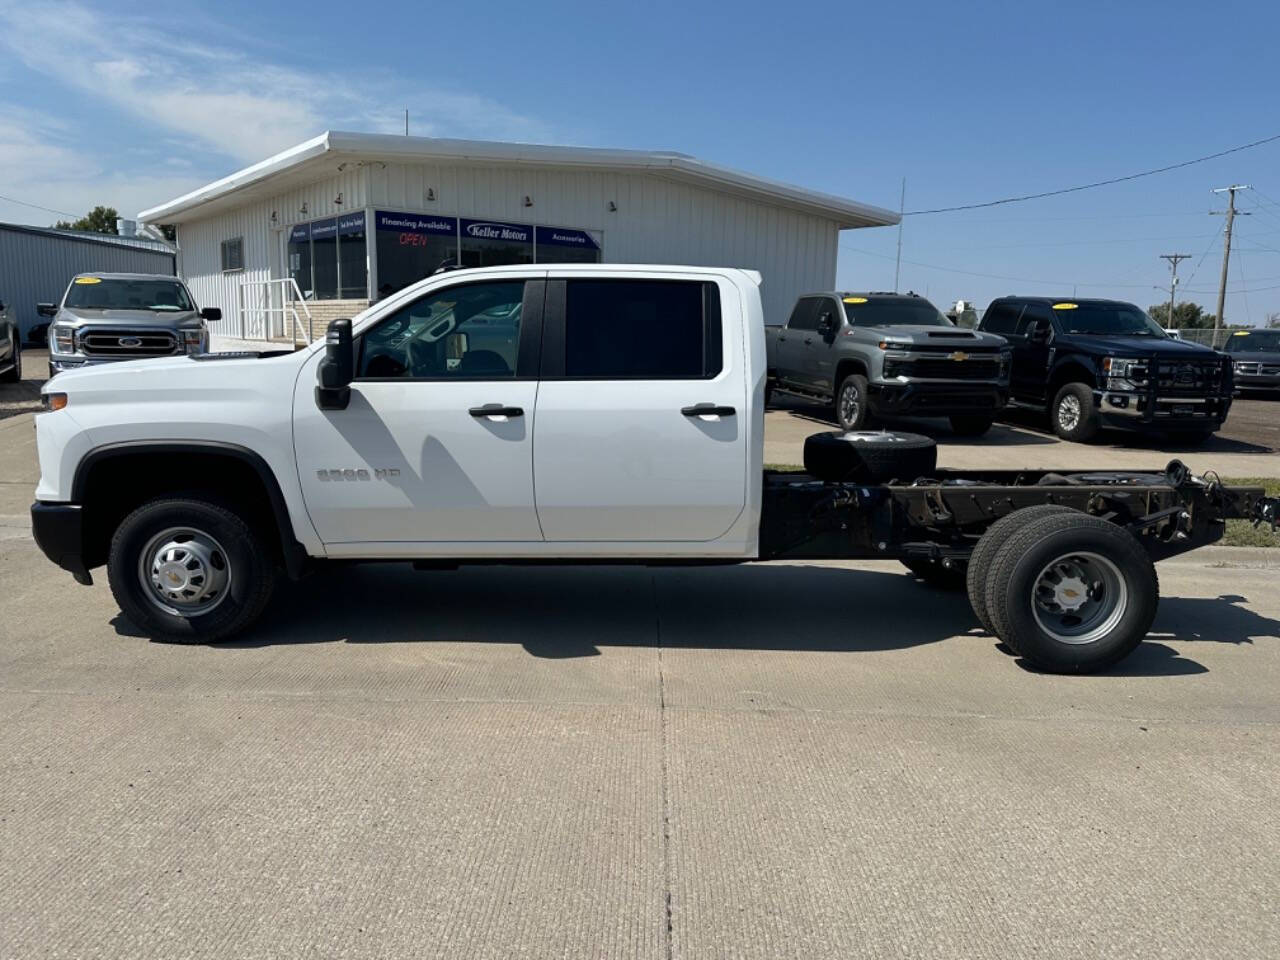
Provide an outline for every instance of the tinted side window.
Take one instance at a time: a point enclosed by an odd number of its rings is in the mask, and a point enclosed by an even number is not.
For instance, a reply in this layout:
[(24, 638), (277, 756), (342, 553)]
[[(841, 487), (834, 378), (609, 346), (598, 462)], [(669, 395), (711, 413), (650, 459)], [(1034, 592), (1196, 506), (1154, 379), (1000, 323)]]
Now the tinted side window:
[(817, 325), (817, 316), (820, 298), (808, 297), (798, 300), (787, 326), (790, 330), (815, 330)]
[(565, 319), (565, 377), (599, 379), (697, 379), (714, 377), (722, 369), (721, 322), (718, 289), (715, 284), (696, 281), (568, 280), (566, 292)]
[(980, 327), (982, 331), (998, 334), (1013, 334), (1021, 308), (1020, 304), (1009, 302), (996, 302), (991, 305), (983, 316)]
[(1042, 304), (1028, 304), (1017, 324), (1015, 333), (1020, 336), (1028, 336), (1035, 326), (1050, 326), (1052, 322), (1050, 309)]
[(515, 377), (524, 287), (524, 281), (504, 281), (457, 286), (435, 291), (398, 310), (360, 338), (357, 376), (361, 378), (452, 379), (506, 379)]

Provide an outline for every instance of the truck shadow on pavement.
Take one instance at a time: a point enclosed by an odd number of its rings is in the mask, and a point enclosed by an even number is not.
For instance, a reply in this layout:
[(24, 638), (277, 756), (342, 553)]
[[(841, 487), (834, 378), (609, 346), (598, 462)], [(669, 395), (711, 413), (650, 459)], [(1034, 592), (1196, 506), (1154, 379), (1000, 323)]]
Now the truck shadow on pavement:
[[(306, 643), (518, 643), (535, 658), (560, 659), (600, 656), (602, 647), (619, 646), (826, 652), (877, 652), (921, 646), (959, 637), (993, 647), (997, 642), (980, 629), (963, 593), (932, 588), (903, 573), (798, 564), (762, 564), (693, 568), (617, 566), (474, 566), (452, 571), (417, 572), (405, 564), (354, 565), (322, 571), (299, 583), (284, 583), (260, 623), (244, 638), (217, 646), (230, 651)], [(1108, 674), (1127, 677), (1193, 675), (1208, 669), (1162, 641), (1249, 644), (1257, 638), (1280, 638), (1280, 623), (1242, 607), (1243, 597), (1231, 595), (1215, 598), (1164, 597), (1149, 640)], [(117, 617), (117, 632), (137, 636), (130, 623)]]

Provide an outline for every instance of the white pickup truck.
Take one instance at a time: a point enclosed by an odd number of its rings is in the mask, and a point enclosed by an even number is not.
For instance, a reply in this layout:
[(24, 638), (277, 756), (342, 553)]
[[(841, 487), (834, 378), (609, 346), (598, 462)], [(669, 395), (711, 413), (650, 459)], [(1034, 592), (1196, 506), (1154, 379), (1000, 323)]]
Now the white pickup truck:
[(1100, 670), (1130, 652), (1149, 628), (1158, 599), (1152, 561), (1218, 539), (1228, 516), (1273, 521), (1278, 504), (1255, 489), (1233, 489), (1191, 476), (1176, 461), (1165, 474), (939, 470), (932, 440), (892, 432), (817, 434), (806, 443), (806, 473), (763, 470), (765, 338), (757, 274), (745, 270), (663, 266), (565, 265), (463, 270), (431, 277), (330, 328), (326, 341), (297, 352), (180, 356), (63, 373), (46, 387), (36, 425), (41, 476), (32, 510), (34, 536), (46, 555), (87, 585), (91, 569), (105, 564), (116, 600), (129, 619), (154, 638), (207, 643), (245, 632), (267, 603), (279, 572), (297, 579), (324, 561), (410, 561), (425, 569), (468, 563), (579, 562), (698, 563), (807, 558), (898, 558), (923, 580), (965, 587), (981, 622), (1035, 666), (1062, 671)]

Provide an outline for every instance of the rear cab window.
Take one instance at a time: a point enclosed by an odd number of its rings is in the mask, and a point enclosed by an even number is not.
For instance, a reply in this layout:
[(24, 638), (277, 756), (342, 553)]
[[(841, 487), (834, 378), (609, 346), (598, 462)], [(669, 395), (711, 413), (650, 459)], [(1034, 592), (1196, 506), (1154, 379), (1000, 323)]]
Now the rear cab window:
[(565, 379), (652, 380), (679, 379), (711, 379), (723, 369), (723, 343), (718, 285), (712, 282), (675, 280), (569, 279), (565, 286), (563, 375)]

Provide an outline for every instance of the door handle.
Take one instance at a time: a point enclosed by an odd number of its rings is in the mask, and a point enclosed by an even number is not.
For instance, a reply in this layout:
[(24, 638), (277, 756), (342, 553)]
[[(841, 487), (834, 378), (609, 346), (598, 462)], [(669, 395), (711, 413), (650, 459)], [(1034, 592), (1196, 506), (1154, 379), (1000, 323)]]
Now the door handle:
[(708, 403), (704, 403), (695, 405), (683, 407), (680, 412), (687, 417), (699, 417), (710, 416), (727, 417), (736, 415), (735, 407), (729, 406), (720, 406)]
[(778, 342), (785, 342), (787, 338), (781, 335), (777, 337)]
[(468, 412), (472, 417), (481, 418), (511, 418), (524, 416), (524, 410), (520, 407), (505, 406), (497, 403), (492, 403), (481, 406), (470, 408)]
[(812, 338), (808, 337), (806, 337), (803, 341), (805, 345), (810, 345), (812, 342)]

